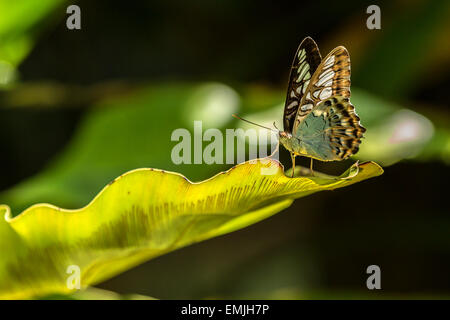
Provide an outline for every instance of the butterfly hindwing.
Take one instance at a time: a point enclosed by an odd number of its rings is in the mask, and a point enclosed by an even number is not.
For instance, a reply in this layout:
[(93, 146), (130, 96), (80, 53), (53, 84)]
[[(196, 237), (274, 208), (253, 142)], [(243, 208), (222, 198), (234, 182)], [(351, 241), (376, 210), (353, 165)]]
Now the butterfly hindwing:
[(350, 102), (348, 97), (340, 96), (334, 96), (325, 100), (308, 114), (300, 124), (299, 131), (300, 149), (310, 157), (325, 161), (339, 160), (343, 160), (358, 152), (363, 134), (366, 130), (360, 123), (360, 119), (355, 112), (355, 108)]
[(290, 72), (288, 88), (283, 120), (284, 126), (284, 130), (287, 132), (292, 132), (294, 121), (302, 99), (311, 78), (319, 65), (321, 61), (321, 56), (317, 44), (309, 36), (302, 41), (297, 50)]
[(350, 58), (347, 50), (343, 46), (339, 46), (331, 51), (322, 61), (315, 71), (301, 100), (295, 119), (292, 132), (295, 134), (302, 120), (317, 106), (324, 100), (337, 95), (344, 97), (350, 97)]

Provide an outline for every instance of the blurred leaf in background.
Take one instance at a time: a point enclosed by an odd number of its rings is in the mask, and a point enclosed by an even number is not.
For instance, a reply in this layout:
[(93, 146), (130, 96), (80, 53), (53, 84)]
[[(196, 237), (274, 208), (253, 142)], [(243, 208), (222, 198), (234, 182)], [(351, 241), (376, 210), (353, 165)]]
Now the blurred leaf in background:
[(386, 13), (393, 16), (387, 22), (383, 15), (384, 22), (382, 29), (382, 35), (373, 41), (370, 45), (354, 73), (353, 80), (358, 86), (369, 89), (375, 94), (385, 97), (398, 100), (411, 95), (415, 89), (433, 77), (441, 76), (443, 69), (449, 69), (450, 42), (448, 38), (448, 33), (450, 9), (450, 2), (445, 0), (438, 0), (434, 1), (419, 1), (409, 2), (407, 6), (403, 6), (401, 2), (393, 3), (393, 11)]
[(59, 293), (63, 294), (74, 291), (67, 284), (68, 275), (66, 271), (69, 266), (76, 266), (80, 271), (81, 286), (85, 288), (90, 285), (96, 284), (143, 262), (185, 246), (234, 231), (248, 226), (267, 218), (291, 205), (294, 200), (317, 192), (345, 187), (382, 174), (383, 170), (375, 163), (369, 162), (353, 166), (339, 177), (331, 177), (317, 173), (314, 177), (287, 178), (279, 161), (264, 159), (254, 163), (246, 162), (201, 183), (192, 183), (180, 174), (150, 169), (140, 169), (129, 172), (115, 179), (87, 206), (78, 210), (67, 210), (46, 204), (35, 205), (13, 219), (8, 207), (0, 205), (0, 214), (6, 217), (0, 221), (0, 248), (4, 254), (0, 262), (0, 298), (20, 299)]
[(166, 170), (183, 172), (188, 178), (196, 181), (204, 179), (223, 168), (223, 165), (187, 164), (175, 165), (171, 158), (171, 150), (179, 142), (171, 140), (172, 132), (178, 128), (186, 128), (193, 132), (193, 120), (203, 120), (203, 131), (212, 126), (222, 128), (232, 120), (231, 114), (240, 109), (240, 99), (236, 92), (225, 84), (212, 84), (146, 86), (118, 99), (104, 101), (95, 106), (85, 117), (72, 141), (62, 153), (43, 171), (36, 176), (18, 185), (0, 196), (1, 201), (9, 204), (16, 210), (22, 210), (33, 203), (42, 202), (56, 203), (58, 206), (75, 208), (86, 204), (101, 188), (106, 182), (126, 171), (142, 167), (153, 167)]
[[(308, 35), (316, 39), (323, 54), (340, 44), (346, 46), (352, 58), (352, 101), (368, 130), (356, 158), (375, 160), (388, 167), (382, 177), (346, 190), (304, 198), (268, 222), (164, 256), (104, 284), (111, 291), (154, 293), (160, 298), (225, 297), (324, 298), (366, 297), (360, 281), (361, 266), (376, 259), (388, 269), (383, 297), (390, 298), (393, 289), (403, 292), (392, 297), (425, 297), (418, 291), (448, 291), (449, 221), (445, 201), (445, 179), (450, 163), (450, 115), (448, 109), (450, 2), (443, 0), (393, 1), (380, 3), (382, 14), (382, 30), (368, 30), (365, 25), (367, 7), (372, 1), (348, 1), (344, 3), (294, 1), (281, 10), (278, 3), (262, 0), (257, 5), (237, 0), (218, 3), (203, 1), (176, 4), (165, 1), (140, 2), (132, 5), (119, 1), (77, 1), (83, 12), (81, 32), (69, 32), (65, 25), (65, 7), (62, 1), (0, 1), (0, 81), (4, 90), (0, 92), (0, 143), (2, 170), (0, 203), (10, 204), (15, 214), (35, 203), (48, 202), (67, 208), (78, 208), (88, 203), (108, 181), (128, 170), (140, 167), (153, 167), (180, 172), (197, 182), (228, 167), (224, 165), (174, 165), (170, 159), (170, 150), (177, 142), (170, 141), (170, 133), (177, 128), (192, 129), (193, 120), (204, 120), (204, 128), (248, 127), (228, 116), (234, 112), (271, 126), (274, 120), (280, 126), (290, 60), (299, 40)], [(348, 162), (317, 164), (322, 169), (348, 166)], [(282, 156), (282, 162), (289, 167), (289, 159)], [(348, 209), (348, 198), (356, 205)], [(319, 15), (325, 23), (315, 24)]]

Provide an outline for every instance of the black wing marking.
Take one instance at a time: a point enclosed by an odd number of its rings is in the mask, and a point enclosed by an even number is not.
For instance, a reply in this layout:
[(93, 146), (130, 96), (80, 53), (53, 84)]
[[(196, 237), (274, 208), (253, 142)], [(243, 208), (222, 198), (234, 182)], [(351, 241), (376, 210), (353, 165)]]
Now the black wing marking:
[(319, 65), (321, 61), (321, 56), (317, 45), (312, 38), (306, 37), (301, 43), (298, 48), (294, 58), (290, 73), (286, 101), (284, 111), (283, 123), (284, 125), (284, 131), (288, 132), (292, 132), (295, 118), (304, 94), (311, 78)]

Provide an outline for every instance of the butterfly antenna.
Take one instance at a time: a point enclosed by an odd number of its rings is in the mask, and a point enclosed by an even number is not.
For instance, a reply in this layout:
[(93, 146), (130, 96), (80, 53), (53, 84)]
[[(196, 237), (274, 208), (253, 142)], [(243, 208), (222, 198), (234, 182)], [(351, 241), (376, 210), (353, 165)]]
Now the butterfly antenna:
[(275, 130), (271, 128), (258, 124), (248, 120), (244, 119), (240, 117), (235, 114), (232, 114), (232, 116), (238, 119), (254, 125), (261, 127), (274, 132), (278, 133), (278, 130)]

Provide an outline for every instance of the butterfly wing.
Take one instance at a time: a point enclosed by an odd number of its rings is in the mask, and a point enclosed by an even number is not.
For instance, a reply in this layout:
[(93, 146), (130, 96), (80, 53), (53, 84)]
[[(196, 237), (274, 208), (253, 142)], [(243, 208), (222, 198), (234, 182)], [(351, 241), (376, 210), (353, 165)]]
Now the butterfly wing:
[(366, 130), (360, 123), (360, 119), (356, 113), (354, 107), (350, 102), (348, 97), (338, 96), (334, 96), (324, 101), (310, 112), (300, 124), (299, 129), (300, 150), (306, 155), (316, 159), (324, 161), (343, 160), (358, 152), (363, 134)]
[(288, 132), (292, 132), (294, 121), (303, 96), (311, 78), (319, 65), (321, 61), (321, 56), (317, 45), (311, 37), (306, 37), (301, 43), (298, 48), (294, 58), (290, 73), (287, 95), (284, 111), (283, 123), (284, 125), (284, 131)]
[(349, 54), (345, 47), (339, 46), (331, 51), (322, 61), (313, 75), (308, 85), (300, 103), (295, 119), (292, 132), (296, 135), (296, 133), (302, 120), (317, 106), (323, 101), (333, 96), (339, 95), (343, 97), (350, 97), (350, 59)]

